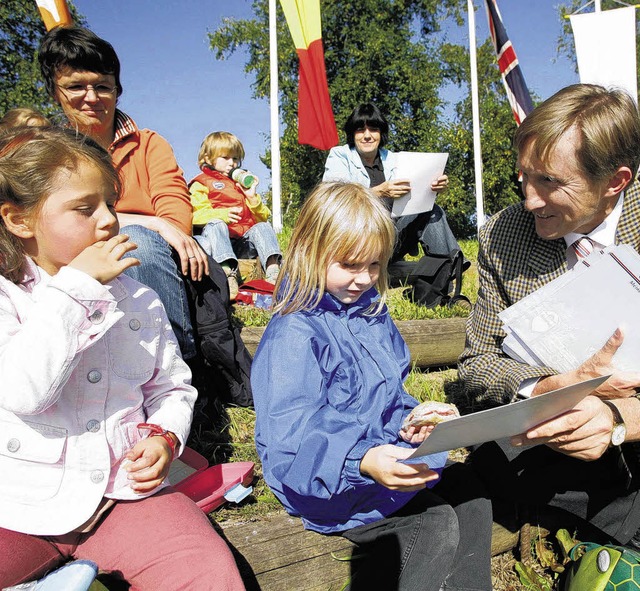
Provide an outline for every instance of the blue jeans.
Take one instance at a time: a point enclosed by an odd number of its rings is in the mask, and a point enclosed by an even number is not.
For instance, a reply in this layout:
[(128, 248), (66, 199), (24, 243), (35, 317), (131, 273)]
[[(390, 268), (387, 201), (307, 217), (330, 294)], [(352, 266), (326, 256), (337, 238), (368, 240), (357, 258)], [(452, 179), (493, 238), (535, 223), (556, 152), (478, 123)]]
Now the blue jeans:
[(432, 489), (423, 489), (406, 505), (396, 512), (376, 522), (353, 528), (342, 533), (344, 537), (357, 544), (364, 553), (363, 557), (352, 563), (353, 575), (349, 590), (354, 591), (377, 589), (391, 589), (399, 591), (491, 591), (492, 587), (490, 570), (491, 564), (492, 508), (479, 481), (467, 466), (457, 463), (445, 468), (440, 482)]
[(158, 295), (165, 308), (178, 342), (183, 359), (190, 359), (196, 355), (196, 350), (185, 283), (171, 246), (156, 232), (139, 225), (129, 225), (121, 229), (121, 233), (127, 234), (133, 242), (137, 244), (137, 249), (126, 255), (137, 258), (141, 262), (139, 266), (129, 268), (125, 272), (128, 276), (153, 289)]
[(262, 268), (266, 269), (268, 259), (272, 256), (281, 257), (281, 252), (277, 238), (271, 225), (266, 222), (260, 222), (251, 227), (241, 238), (230, 238), (228, 226), (224, 221), (216, 219), (206, 224), (203, 229), (201, 235), (194, 236), (206, 253), (219, 263), (231, 260), (237, 262), (237, 256), (235, 251), (239, 251), (244, 247), (244, 243), (248, 243), (256, 249)]

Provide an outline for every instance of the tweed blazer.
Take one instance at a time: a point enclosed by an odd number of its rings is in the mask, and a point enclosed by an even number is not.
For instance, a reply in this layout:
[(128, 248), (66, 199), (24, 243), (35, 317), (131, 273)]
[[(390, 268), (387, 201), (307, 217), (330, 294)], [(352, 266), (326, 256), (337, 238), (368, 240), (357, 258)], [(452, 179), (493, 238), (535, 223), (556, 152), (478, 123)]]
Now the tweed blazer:
[[(479, 282), (478, 300), (467, 322), (465, 348), (459, 360), (459, 372), (469, 407), (474, 411), (515, 401), (520, 385), (525, 379), (543, 377), (557, 373), (549, 367), (534, 367), (509, 358), (501, 349), (505, 336), (498, 313), (567, 271), (565, 239), (543, 240), (536, 234), (534, 216), (524, 209), (524, 202), (509, 207), (490, 218), (480, 231), (478, 260)], [(616, 243), (627, 243), (640, 252), (640, 181), (636, 180), (625, 196), (622, 213), (616, 232)]]

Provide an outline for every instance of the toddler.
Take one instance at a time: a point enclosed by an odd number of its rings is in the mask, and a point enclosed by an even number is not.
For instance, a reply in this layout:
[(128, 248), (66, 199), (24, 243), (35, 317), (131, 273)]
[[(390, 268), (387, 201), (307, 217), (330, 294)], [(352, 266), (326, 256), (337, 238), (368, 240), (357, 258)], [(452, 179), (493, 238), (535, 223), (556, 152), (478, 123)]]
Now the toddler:
[(189, 183), (192, 204), (194, 209), (193, 225), (203, 226), (202, 231), (196, 238), (207, 254), (223, 266), (227, 275), (232, 301), (237, 296), (238, 290), (237, 276), (238, 256), (243, 256), (247, 249), (252, 247), (256, 250), (267, 281), (275, 284), (280, 270), (281, 252), (273, 227), (266, 221), (271, 213), (256, 192), (258, 181), (257, 176), (249, 189), (231, 179), (232, 172), (241, 165), (245, 154), (243, 146), (239, 139), (229, 132), (211, 132), (202, 143), (197, 161), (202, 172)]

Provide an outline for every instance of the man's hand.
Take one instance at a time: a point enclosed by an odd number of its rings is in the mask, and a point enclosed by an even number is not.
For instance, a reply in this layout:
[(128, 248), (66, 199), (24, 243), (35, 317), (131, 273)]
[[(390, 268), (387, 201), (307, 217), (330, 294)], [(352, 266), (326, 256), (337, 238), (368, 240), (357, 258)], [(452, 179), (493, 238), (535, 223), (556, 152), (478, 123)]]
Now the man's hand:
[(361, 473), (367, 475), (380, 484), (392, 490), (399, 490), (405, 492), (420, 490), (426, 487), (427, 482), (436, 480), (439, 476), (437, 472), (430, 470), (426, 464), (405, 464), (397, 461), (409, 457), (414, 450), (387, 444), (371, 448), (361, 460), (360, 469)]
[(611, 377), (593, 392), (597, 397), (608, 399), (618, 399), (636, 395), (636, 388), (640, 388), (640, 372), (622, 372), (616, 371), (612, 364), (612, 359), (624, 340), (623, 332), (617, 329), (600, 350), (573, 371), (540, 379), (534, 389), (532, 395), (538, 395), (543, 393), (611, 373)]
[(571, 410), (555, 418), (536, 426), (527, 432), (512, 438), (511, 443), (516, 446), (545, 444), (556, 451), (580, 459), (590, 461), (600, 458), (609, 447), (614, 419), (611, 411), (597, 396), (589, 395), (581, 401)]
[(107, 283), (117, 277), (128, 268), (140, 265), (139, 260), (133, 257), (121, 258), (127, 253), (136, 249), (137, 245), (129, 241), (129, 237), (123, 234), (119, 234), (106, 241), (99, 241), (86, 248), (71, 261), (68, 266), (82, 271), (103, 284)]

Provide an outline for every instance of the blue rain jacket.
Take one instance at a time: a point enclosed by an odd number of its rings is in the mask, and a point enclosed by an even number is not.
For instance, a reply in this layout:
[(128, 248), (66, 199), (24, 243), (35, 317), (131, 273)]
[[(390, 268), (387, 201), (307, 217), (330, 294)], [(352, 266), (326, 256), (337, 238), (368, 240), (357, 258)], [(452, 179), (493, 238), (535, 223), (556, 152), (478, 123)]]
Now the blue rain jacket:
[[(317, 308), (312, 311), (273, 316), (261, 340), (252, 365), (252, 384), (256, 414), (256, 442), (265, 480), (289, 513), (301, 517), (306, 528), (323, 533), (333, 533), (375, 521), (400, 509), (416, 494), (389, 490), (359, 472), (360, 460), (370, 448), (384, 444), (395, 444), (411, 448), (398, 435), (403, 419), (418, 402), (404, 390), (403, 382), (409, 372), (410, 358), (408, 348), (386, 310), (374, 317), (364, 314), (378, 294), (373, 287), (354, 304), (345, 305), (326, 292)], [(440, 468), (444, 463), (446, 454), (439, 454)]]

